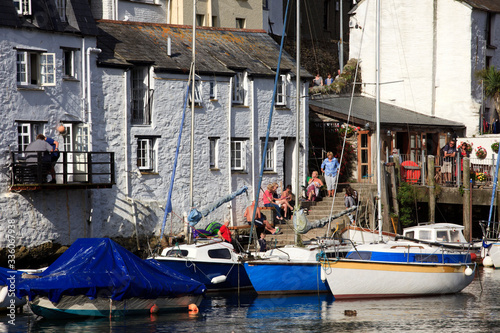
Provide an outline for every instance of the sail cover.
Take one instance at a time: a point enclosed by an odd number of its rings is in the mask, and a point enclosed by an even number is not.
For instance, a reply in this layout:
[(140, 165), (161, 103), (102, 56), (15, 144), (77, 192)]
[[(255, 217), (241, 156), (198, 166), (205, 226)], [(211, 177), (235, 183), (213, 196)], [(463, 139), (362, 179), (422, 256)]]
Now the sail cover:
[(146, 299), (155, 299), (159, 297), (174, 297), (186, 294), (198, 295), (204, 293), (205, 288), (203, 284), (166, 267), (154, 260), (143, 260), (138, 257), (108, 238), (94, 238), (90, 239), (78, 239), (51, 265), (44, 272), (32, 275), (27, 278), (19, 278), (16, 285), (16, 293), (18, 297), (28, 296), (31, 301), (35, 296), (45, 296), (55, 303), (59, 302), (63, 295), (75, 296), (80, 295), (85, 295), (92, 299), (100, 297), (110, 298), (114, 300), (124, 300), (134, 297)]
[(236, 197), (244, 193), (249, 189), (245, 186), (236, 191), (224, 197), (223, 197), (213, 204), (205, 207), (198, 211), (197, 209), (193, 208), (190, 212), (188, 216), (189, 226), (193, 227), (204, 217), (225, 203), (230, 201)]
[(333, 215), (330, 217), (326, 217), (322, 219), (313, 222), (309, 222), (303, 210), (302, 209), (294, 213), (293, 218), (293, 224), (296, 232), (300, 234), (305, 234), (310, 230), (316, 228), (320, 228), (324, 226), (329, 223), (329, 222), (338, 218), (357, 209), (357, 206), (352, 206), (352, 207)]

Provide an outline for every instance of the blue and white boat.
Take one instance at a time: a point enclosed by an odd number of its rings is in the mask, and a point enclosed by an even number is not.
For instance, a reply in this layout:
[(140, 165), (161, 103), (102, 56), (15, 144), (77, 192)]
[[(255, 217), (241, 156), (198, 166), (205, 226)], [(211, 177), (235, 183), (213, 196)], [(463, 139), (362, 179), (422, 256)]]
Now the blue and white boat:
[(95, 239), (79, 239), (42, 273), (26, 275), (16, 281), (16, 292), (18, 297), (28, 296), (30, 307), (35, 314), (48, 318), (82, 317), (105, 317), (171, 311), (187, 311), (190, 304), (199, 305), (206, 289), (203, 284), (165, 267), (153, 260), (142, 260), (108, 238), (97, 238)]
[(173, 247), (165, 248), (159, 256), (154, 257), (161, 265), (175, 270), (188, 277), (205, 284), (207, 291), (223, 291), (243, 289), (251, 289), (252, 285), (242, 263), (240, 254), (236, 254), (231, 243), (223, 242), (219, 239), (206, 239), (204, 240), (198, 240), (193, 244), (185, 244), (177, 245)]
[(320, 250), (319, 246), (305, 248), (292, 245), (270, 250), (262, 254), (258, 260), (252, 260), (245, 262), (245, 269), (256, 292), (261, 295), (297, 294), (318, 293), (326, 293), (330, 291), (326, 282), (321, 280), (321, 267), (317, 257)]

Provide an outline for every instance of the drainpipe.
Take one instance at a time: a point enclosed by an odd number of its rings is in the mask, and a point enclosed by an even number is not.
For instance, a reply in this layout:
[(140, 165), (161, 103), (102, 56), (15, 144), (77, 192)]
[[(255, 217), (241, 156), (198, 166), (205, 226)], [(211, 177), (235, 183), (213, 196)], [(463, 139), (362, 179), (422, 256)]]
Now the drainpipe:
[(92, 124), (91, 101), (91, 91), (90, 58), (90, 53), (96, 53), (98, 54), (102, 52), (102, 50), (98, 48), (89, 47), (86, 51), (87, 79), (87, 113), (88, 117), (87, 122), (89, 128), (88, 132), (89, 138), (89, 148), (91, 152), (93, 150), (92, 141)]
[(167, 18), (166, 23), (169, 24), (170, 24), (170, 14), (171, 0), (168, 0), (167, 3)]
[[(252, 177), (251, 175), (252, 183), (252, 198), (255, 198), (256, 194), (255, 191), (256, 191), (255, 168), (255, 154), (256, 146), (255, 148), (256, 137), (255, 128), (256, 118), (256, 114), (254, 86), (254, 82), (252, 79), (251, 84), (252, 91), (253, 97), (252, 97), (251, 120), (251, 159), (252, 159), (251, 163)], [(255, 204), (258, 205), (258, 202)]]
[[(81, 87), (82, 95), (81, 106), (82, 110), (81, 117), (82, 121), (85, 121), (86, 103), (86, 59), (83, 55), (82, 57), (81, 66)], [(85, 38), (82, 38), (82, 46), (81, 48), (82, 52), (85, 52)]]

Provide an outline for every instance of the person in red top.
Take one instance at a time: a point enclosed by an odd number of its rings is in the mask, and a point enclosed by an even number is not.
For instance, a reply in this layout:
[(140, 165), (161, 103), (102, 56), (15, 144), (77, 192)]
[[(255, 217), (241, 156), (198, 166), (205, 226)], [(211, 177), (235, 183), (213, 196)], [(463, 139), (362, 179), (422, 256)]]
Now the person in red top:
[(230, 221), (228, 220), (226, 220), (222, 226), (220, 228), (218, 232), (218, 235), (219, 237), (227, 242), (232, 243), (231, 233), (229, 229), (228, 228)]

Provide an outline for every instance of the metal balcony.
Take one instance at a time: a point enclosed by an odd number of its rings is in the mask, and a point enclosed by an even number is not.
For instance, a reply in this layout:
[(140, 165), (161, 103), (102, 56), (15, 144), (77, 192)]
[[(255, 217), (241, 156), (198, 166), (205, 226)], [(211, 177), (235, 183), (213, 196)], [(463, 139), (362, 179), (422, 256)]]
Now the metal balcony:
[(51, 189), (88, 189), (111, 188), (115, 183), (115, 175), (114, 152), (94, 152), (60, 151), (60, 156), (54, 167), (56, 182), (49, 182), (52, 167), (52, 163), (47, 161), (48, 157), (45, 152), (11, 152), (10, 179), (10, 192), (29, 191)]

